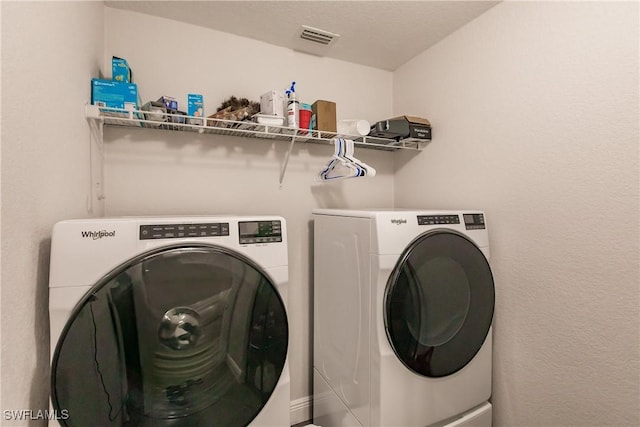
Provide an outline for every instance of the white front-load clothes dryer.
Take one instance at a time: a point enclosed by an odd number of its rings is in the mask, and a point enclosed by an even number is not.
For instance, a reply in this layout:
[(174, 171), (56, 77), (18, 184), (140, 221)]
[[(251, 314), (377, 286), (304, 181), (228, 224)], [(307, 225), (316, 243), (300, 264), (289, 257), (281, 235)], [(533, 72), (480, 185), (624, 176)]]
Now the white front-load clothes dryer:
[(50, 271), (51, 403), (59, 423), (64, 426), (224, 426), (233, 427), (258, 426), (281, 427), (290, 425), (290, 383), (288, 363), (289, 329), (287, 311), (288, 261), (285, 219), (276, 216), (244, 217), (207, 216), (203, 217), (137, 217), (70, 220), (57, 223), (53, 229)]
[(491, 427), (492, 325), (494, 306), (494, 284), (489, 262), (489, 246), (485, 214), (479, 211), (339, 210), (314, 210), (314, 424), (333, 427), (343, 426), (384, 427), (464, 426)]

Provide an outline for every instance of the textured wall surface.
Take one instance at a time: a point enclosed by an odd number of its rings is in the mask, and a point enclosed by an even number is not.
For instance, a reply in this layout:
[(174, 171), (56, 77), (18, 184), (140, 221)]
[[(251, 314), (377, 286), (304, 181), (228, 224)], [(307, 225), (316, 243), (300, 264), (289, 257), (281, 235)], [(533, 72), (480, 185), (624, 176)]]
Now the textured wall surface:
[[(89, 128), (84, 117), (83, 104), (91, 99), (89, 81), (100, 67), (103, 53), (104, 6), (96, 2), (2, 2), (2, 159), (1, 202), (2, 307), (1, 314), (2, 410), (48, 409), (49, 377), (48, 281), (50, 237), (53, 224), (59, 220), (100, 214), (100, 204), (91, 197)], [(3, 419), (2, 424), (15, 425)], [(14, 424), (27, 425), (25, 421)]]
[(497, 296), (494, 330), (494, 425), (500, 426), (639, 426), (639, 324), (639, 105), (638, 2), (506, 2), (497, 6), (394, 72), (394, 113), (427, 116), (433, 123), (434, 140), (417, 158), (401, 155), (396, 158), (395, 198), (397, 207), (458, 208), (482, 209), (487, 212)]
[[(376, 168), (378, 173), (374, 179), (363, 178), (327, 183), (315, 181), (315, 177), (333, 154), (334, 146), (302, 144), (294, 146), (281, 188), (279, 177), (289, 143), (265, 140), (142, 130), (107, 129), (105, 136), (106, 211), (108, 215), (277, 214), (286, 217), (289, 234), (289, 254), (290, 276), (289, 304), (291, 343), (290, 359), (292, 400), (304, 399), (311, 394), (311, 273), (310, 269), (311, 209), (318, 207), (353, 208), (370, 206), (391, 207), (393, 202), (393, 154), (356, 148), (356, 156)], [(321, 99), (336, 101), (338, 118), (365, 118), (373, 122), (389, 116), (392, 104), (392, 73), (381, 70), (299, 53), (252, 40), (170, 20), (106, 7), (106, 64), (110, 65), (111, 55), (125, 57), (132, 67), (144, 102), (166, 95), (174, 96), (183, 107), (188, 93), (204, 94), (205, 114), (213, 114), (222, 101), (232, 95), (258, 100), (262, 94), (272, 89), (283, 90), (293, 80), (297, 81), (298, 100), (309, 103)], [(164, 43), (130, 43), (140, 34), (161, 34), (173, 34)], [(199, 47), (195, 49), (184, 48), (191, 45)]]

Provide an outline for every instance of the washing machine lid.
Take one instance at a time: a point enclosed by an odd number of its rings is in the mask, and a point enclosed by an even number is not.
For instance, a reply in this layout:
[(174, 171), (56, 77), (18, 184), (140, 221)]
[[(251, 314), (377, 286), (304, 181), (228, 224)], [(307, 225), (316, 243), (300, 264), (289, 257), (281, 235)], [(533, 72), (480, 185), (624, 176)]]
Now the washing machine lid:
[(385, 296), (385, 323), (388, 339), (395, 353), (405, 366), (417, 374), (428, 377), (443, 377), (457, 372), (470, 362), (484, 343), (492, 323), (494, 307), (494, 283), (490, 267), (484, 255), (474, 243), (462, 234), (452, 230), (440, 229), (422, 234), (409, 245), (401, 256), (388, 281)]
[(207, 244), (169, 245), (147, 252), (128, 261), (101, 279), (76, 306), (57, 343), (52, 366), (52, 402), (62, 424), (68, 426), (98, 425), (103, 426), (246, 426), (257, 416), (269, 400), (284, 368), (288, 343), (288, 323), (284, 304), (275, 285), (266, 273), (250, 259), (229, 249)]

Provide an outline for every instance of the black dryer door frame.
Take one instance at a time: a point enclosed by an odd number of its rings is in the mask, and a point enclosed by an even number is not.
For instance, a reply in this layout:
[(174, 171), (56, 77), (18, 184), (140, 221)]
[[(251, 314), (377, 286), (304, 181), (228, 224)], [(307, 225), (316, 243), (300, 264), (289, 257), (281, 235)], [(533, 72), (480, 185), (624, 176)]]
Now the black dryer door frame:
[(494, 311), (495, 295), (493, 276), (488, 261), (476, 244), (465, 235), (450, 229), (435, 229), (421, 235), (410, 243), (400, 257), (393, 270), (387, 283), (384, 302), (384, 317), (387, 336), (396, 355), (406, 367), (418, 375), (435, 378), (448, 376), (462, 369), (473, 359), (484, 343), (491, 326)]

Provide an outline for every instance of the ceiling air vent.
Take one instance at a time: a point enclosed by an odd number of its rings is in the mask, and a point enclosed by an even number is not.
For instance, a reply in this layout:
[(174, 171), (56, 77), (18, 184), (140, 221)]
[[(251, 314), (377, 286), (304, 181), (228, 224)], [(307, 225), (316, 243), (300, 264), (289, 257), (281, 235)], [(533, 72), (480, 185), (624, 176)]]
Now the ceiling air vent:
[(306, 40), (319, 44), (328, 46), (341, 36), (327, 31), (306, 26), (302, 24), (301, 29), (300, 38)]

